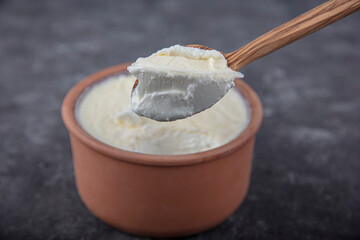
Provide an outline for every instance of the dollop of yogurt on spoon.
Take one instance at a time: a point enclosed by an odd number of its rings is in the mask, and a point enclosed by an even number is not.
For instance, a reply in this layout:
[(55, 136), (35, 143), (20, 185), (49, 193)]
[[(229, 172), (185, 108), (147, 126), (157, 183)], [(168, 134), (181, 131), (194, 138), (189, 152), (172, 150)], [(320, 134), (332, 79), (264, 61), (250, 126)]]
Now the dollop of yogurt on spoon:
[(137, 77), (138, 83), (133, 90), (131, 97), (131, 106), (133, 111), (139, 115), (144, 116), (159, 121), (172, 121), (189, 117), (210, 107), (220, 100), (234, 85), (234, 79), (244, 77), (240, 72), (235, 72), (227, 66), (227, 61), (221, 52), (214, 50), (207, 50), (196, 48), (176, 45), (171, 47), (162, 49), (148, 57), (137, 59), (135, 63), (128, 67), (128, 71)]

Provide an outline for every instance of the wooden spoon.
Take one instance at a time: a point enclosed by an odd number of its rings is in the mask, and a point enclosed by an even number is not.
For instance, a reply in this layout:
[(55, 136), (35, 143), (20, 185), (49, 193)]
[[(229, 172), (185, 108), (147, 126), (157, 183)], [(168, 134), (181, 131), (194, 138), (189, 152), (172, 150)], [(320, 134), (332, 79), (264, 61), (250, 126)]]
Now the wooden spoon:
[[(312, 33), (360, 9), (360, 0), (331, 0), (301, 15), (263, 35), (239, 49), (230, 53), (222, 53), (225, 57), (227, 61), (227, 65), (234, 71), (238, 71), (245, 66), (256, 60), (265, 56), (287, 45)], [(205, 108), (198, 109), (194, 113), (182, 116), (182, 118), (189, 116), (205, 109), (220, 100), (223, 96), (216, 95), (212, 100)], [(211, 48), (201, 45), (186, 45), (189, 47), (211, 50)], [(159, 119), (155, 119), (159, 121), (166, 121), (179, 119), (177, 118), (170, 118)], [(133, 93), (139, 82), (136, 80), (131, 93)], [(152, 107), (158, 111), (164, 111), (160, 107), (154, 106)], [(141, 115), (143, 113), (137, 113)]]
[[(261, 36), (236, 51), (229, 53), (223, 53), (228, 62), (228, 66), (235, 71), (238, 71), (245, 66), (285, 46), (310, 34), (359, 10), (360, 8), (360, 0), (332, 0), (310, 10)], [(193, 47), (211, 50), (212, 48), (200, 45), (186, 45), (189, 47)]]

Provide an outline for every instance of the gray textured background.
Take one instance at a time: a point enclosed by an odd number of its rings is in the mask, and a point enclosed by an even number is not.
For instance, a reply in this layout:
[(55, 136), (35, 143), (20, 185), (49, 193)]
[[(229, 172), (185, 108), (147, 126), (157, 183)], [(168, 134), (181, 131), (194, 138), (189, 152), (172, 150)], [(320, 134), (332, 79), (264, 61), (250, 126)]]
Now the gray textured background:
[[(60, 106), (67, 91), (84, 77), (105, 67), (134, 60), (140, 56), (146, 56), (161, 48), (176, 44), (200, 43), (228, 53), (274, 27), (321, 3), (313, 0), (225, 1), (86, 1), (82, 0), (20, 1), (0, 0), (0, 239), (143, 239), (122, 233), (104, 224), (93, 216), (80, 201), (75, 187), (70, 147), (67, 132), (61, 121)], [(246, 200), (232, 216), (217, 227), (187, 239), (360, 239), (360, 28), (360, 14), (356, 13), (243, 69), (247, 81), (258, 93), (264, 105), (264, 122), (257, 138), (251, 186)]]

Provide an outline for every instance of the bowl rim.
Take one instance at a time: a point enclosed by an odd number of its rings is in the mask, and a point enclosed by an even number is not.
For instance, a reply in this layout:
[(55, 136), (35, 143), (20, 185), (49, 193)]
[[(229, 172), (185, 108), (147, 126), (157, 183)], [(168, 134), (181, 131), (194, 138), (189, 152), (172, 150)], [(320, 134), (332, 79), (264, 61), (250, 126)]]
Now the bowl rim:
[(256, 134), (260, 127), (263, 116), (263, 110), (259, 98), (253, 89), (243, 81), (239, 79), (235, 79), (235, 88), (245, 94), (250, 105), (251, 117), (249, 124), (240, 135), (228, 143), (219, 147), (201, 152), (177, 155), (158, 155), (139, 153), (120, 149), (109, 145), (100, 141), (93, 137), (84, 130), (82, 128), (77, 121), (75, 115), (75, 110), (77, 101), (81, 94), (94, 84), (98, 82), (106, 79), (110, 76), (127, 72), (127, 67), (132, 63), (123, 63), (125, 64), (116, 65), (99, 71), (87, 77), (78, 83), (68, 92), (63, 101), (61, 110), (63, 121), (71, 136), (74, 136), (84, 144), (94, 150), (114, 159), (138, 164), (154, 166), (183, 166), (203, 163), (224, 157), (234, 152), (240, 148)]

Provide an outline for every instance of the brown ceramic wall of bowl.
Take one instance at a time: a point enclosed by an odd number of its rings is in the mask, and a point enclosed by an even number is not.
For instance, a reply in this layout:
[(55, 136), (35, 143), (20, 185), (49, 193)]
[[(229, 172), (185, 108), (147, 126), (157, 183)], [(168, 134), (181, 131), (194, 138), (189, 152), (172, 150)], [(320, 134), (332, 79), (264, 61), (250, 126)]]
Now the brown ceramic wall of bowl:
[(68, 94), (63, 102), (62, 111), (63, 120), (70, 133), (77, 187), (83, 201), (93, 214), (110, 225), (130, 233), (148, 236), (181, 236), (196, 233), (215, 226), (233, 213), (243, 200), (248, 189), (251, 169), (252, 156), (255, 139), (255, 135), (259, 128), (262, 120), (262, 109), (260, 101), (253, 90), (246, 83), (236, 79), (236, 87), (249, 102), (252, 111), (250, 124), (240, 136), (228, 144), (212, 150), (193, 154), (179, 155), (153, 155), (130, 152), (114, 148), (98, 141), (86, 133), (77, 123), (74, 115), (75, 105), (78, 98), (87, 87), (112, 75), (126, 71), (127, 64), (122, 64), (99, 72), (87, 78), (74, 87)]

